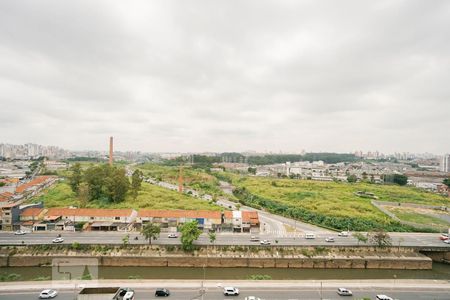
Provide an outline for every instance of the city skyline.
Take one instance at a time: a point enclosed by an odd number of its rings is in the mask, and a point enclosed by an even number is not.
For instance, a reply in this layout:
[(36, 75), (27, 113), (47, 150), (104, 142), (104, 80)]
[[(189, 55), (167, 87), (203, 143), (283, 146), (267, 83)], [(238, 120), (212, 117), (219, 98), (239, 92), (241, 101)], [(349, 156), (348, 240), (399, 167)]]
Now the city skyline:
[[(371, 157), (375, 158), (394, 157), (400, 155), (404, 156), (409, 155), (417, 157), (437, 157), (441, 158), (445, 156), (449, 156), (450, 154), (446, 153), (441, 154), (437, 153), (407, 151), (403, 152), (395, 151), (397, 152), (387, 153), (381, 152), (377, 150), (361, 150), (359, 149), (347, 152), (335, 152), (327, 150), (315, 151), (311, 151), (307, 149), (302, 149), (294, 152), (284, 151), (263, 151), (247, 150), (237, 151), (234, 153), (248, 154), (246, 155), (259, 154), (294, 154), (317, 153), (346, 153), (353, 154), (358, 157)], [(85, 149), (77, 150), (65, 148), (57, 145), (44, 145), (37, 143), (11, 144), (6, 142), (0, 141), (0, 157), (2, 157), (2, 151), (7, 147), (11, 146), (16, 147), (16, 150), (25, 150), (32, 154), (30, 156), (38, 156), (39, 151), (52, 151), (65, 153), (67, 154), (72, 153), (95, 152), (111, 155), (111, 137), (108, 138), (109, 143), (105, 149)], [(125, 149), (117, 149), (114, 147), (113, 153), (123, 153), (130, 152), (154, 154), (167, 154), (171, 153), (188, 154), (207, 154), (209, 153), (214, 154), (229, 153), (229, 151), (161, 151), (157, 152)]]
[(388, 153), (405, 152), (444, 154), (450, 152), (450, 141), (445, 134), (450, 125), (450, 90), (447, 84), (450, 80), (450, 3), (446, 1), (396, 1), (292, 2), (264, 1), (220, 2), (196, 1), (192, 3), (161, 1), (124, 3), (117, 1), (103, 1), (74, 3), (55, 1), (1, 1), (0, 6), (0, 125), (2, 142), (14, 144), (35, 143), (49, 145), (57, 143), (59, 147), (72, 150), (107, 150), (107, 137), (114, 136), (117, 150), (152, 152), (240, 152), (248, 150), (263, 152), (298, 152), (302, 150), (348, 153), (358, 150)]

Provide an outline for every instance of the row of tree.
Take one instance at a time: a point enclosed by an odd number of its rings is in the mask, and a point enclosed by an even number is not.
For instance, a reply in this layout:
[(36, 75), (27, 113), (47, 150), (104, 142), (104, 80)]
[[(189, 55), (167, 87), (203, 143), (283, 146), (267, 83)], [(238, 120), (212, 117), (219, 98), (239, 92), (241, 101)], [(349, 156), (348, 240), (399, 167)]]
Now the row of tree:
[[(180, 239), (183, 251), (190, 251), (194, 250), (194, 243), (199, 237), (202, 231), (198, 227), (198, 222), (194, 220), (194, 221), (184, 223), (180, 228), (181, 235)], [(158, 238), (160, 234), (160, 228), (157, 224), (149, 223), (142, 227), (141, 232), (145, 239), (149, 241), (150, 245), (152, 240), (154, 240)], [(209, 236), (210, 242), (213, 243), (216, 239), (215, 233), (210, 233)]]
[(307, 161), (311, 162), (314, 161), (323, 161), (330, 164), (342, 162), (353, 162), (359, 160), (356, 156), (352, 154), (332, 153), (307, 153), (303, 155), (295, 154), (278, 154), (258, 156), (249, 156), (247, 160), (249, 164), (258, 165), (266, 165), (271, 164), (284, 163), (288, 161), (292, 162)]
[(182, 164), (190, 163), (195, 168), (210, 168), (214, 163), (231, 162), (249, 163), (251, 165), (265, 165), (289, 162), (310, 161), (323, 161), (326, 163), (353, 162), (359, 160), (354, 154), (330, 153), (307, 153), (302, 155), (298, 154), (276, 154), (253, 156), (245, 156), (239, 153), (223, 153), (216, 156), (196, 155), (186, 156), (164, 161), (163, 164), (170, 166), (177, 166)]
[[(389, 183), (396, 184), (403, 186), (407, 184), (408, 178), (406, 175), (398, 174), (389, 174), (387, 175), (383, 175), (382, 178), (385, 183)], [(368, 174), (364, 172), (362, 175), (362, 180), (366, 182), (373, 183), (375, 182), (374, 177), (375, 176), (371, 175), (369, 180)], [(347, 177), (347, 181), (350, 183), (354, 183), (357, 182), (358, 178), (356, 175), (352, 174)]]
[[(180, 240), (183, 250), (188, 252), (194, 250), (194, 243), (199, 237), (202, 231), (198, 229), (198, 225), (197, 221), (192, 221), (183, 224), (180, 228), (181, 236)], [(373, 232), (369, 232), (365, 234), (356, 231), (353, 235), (358, 241), (358, 246), (360, 242), (365, 243), (370, 242), (375, 245), (379, 247), (384, 247), (391, 246), (392, 242), (391, 238), (388, 233), (383, 230), (384, 229), (380, 229)], [(160, 234), (160, 229), (159, 225), (152, 223), (148, 223), (142, 227), (141, 232), (145, 239), (149, 241), (149, 245), (154, 240), (158, 239)], [(216, 234), (212, 231), (209, 235), (209, 240), (212, 245), (216, 239)], [(128, 238), (126, 237), (123, 243), (128, 243)]]
[(293, 204), (283, 203), (270, 199), (265, 198), (252, 194), (244, 187), (239, 187), (233, 190), (233, 194), (237, 197), (242, 204), (260, 209), (264, 208), (266, 210), (272, 213), (281, 215), (325, 227), (341, 230), (346, 230), (349, 228), (355, 231), (371, 231), (377, 228), (381, 228), (387, 231), (395, 231), (399, 232), (418, 231), (418, 230), (423, 232), (432, 231), (432, 229), (424, 228), (417, 229), (411, 226), (405, 225), (393, 220), (387, 220), (383, 224), (372, 219), (356, 217), (342, 217), (322, 214), (322, 213), (311, 211)]
[(91, 166), (84, 171), (79, 163), (76, 163), (70, 167), (70, 175), (68, 176), (69, 184), (72, 190), (76, 195), (86, 199), (88, 201), (101, 200), (105, 199), (111, 203), (115, 203), (123, 201), (130, 190), (133, 199), (136, 199), (144, 176), (140, 170), (135, 170), (131, 178), (131, 184), (128, 178), (125, 169), (117, 166), (111, 166), (107, 164), (95, 165)]

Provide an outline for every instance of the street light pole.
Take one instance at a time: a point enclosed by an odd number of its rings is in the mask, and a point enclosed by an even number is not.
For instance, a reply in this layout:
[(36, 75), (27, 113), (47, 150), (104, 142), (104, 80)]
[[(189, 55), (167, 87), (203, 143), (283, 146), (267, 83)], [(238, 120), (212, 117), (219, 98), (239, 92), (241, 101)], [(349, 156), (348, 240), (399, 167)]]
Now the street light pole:
[(320, 283), (320, 300), (323, 300), (322, 287), (322, 280)]

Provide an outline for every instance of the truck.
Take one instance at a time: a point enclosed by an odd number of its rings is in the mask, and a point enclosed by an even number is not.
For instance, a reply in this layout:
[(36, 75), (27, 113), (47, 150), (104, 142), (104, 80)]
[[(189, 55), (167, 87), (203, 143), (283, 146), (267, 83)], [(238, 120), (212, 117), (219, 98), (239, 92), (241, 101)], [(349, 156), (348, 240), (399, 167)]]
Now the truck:
[(134, 292), (131, 288), (109, 287), (103, 287), (95, 288), (89, 287), (91, 288), (83, 288), (77, 296), (77, 300), (134, 300)]

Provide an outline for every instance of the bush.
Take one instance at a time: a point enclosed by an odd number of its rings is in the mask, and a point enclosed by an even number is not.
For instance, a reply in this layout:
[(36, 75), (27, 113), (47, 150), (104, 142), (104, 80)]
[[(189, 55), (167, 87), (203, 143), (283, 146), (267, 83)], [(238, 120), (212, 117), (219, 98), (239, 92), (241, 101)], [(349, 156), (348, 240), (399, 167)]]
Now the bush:
[(16, 281), (20, 279), (22, 275), (14, 273), (7, 274), (9, 273), (4, 273), (0, 275), (0, 282), (12, 281)]
[(80, 245), (79, 243), (75, 241), (75, 242), (72, 243), (70, 248), (73, 250), (78, 250), (80, 249)]
[(253, 275), (249, 275), (248, 278), (250, 280), (270, 280), (273, 278), (269, 275), (257, 274), (251, 274)]

